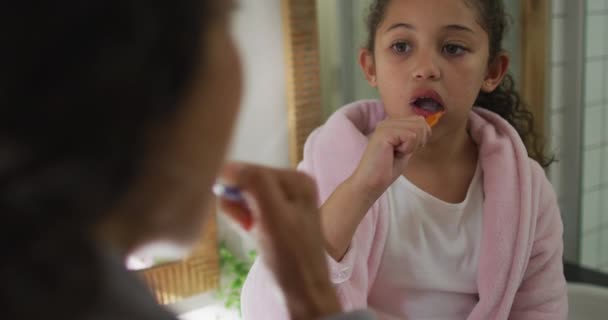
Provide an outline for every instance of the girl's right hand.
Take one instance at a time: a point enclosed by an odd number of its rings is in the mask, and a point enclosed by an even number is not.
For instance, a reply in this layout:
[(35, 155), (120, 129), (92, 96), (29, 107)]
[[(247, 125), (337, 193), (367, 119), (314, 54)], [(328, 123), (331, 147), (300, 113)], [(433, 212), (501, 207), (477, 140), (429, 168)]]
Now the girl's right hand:
[(375, 198), (379, 197), (405, 170), (408, 161), (412, 153), (426, 144), (431, 135), (431, 128), (422, 116), (411, 116), (405, 118), (384, 120), (378, 124), (375, 131), (371, 136), (363, 156), (357, 168), (349, 180), (358, 189)]

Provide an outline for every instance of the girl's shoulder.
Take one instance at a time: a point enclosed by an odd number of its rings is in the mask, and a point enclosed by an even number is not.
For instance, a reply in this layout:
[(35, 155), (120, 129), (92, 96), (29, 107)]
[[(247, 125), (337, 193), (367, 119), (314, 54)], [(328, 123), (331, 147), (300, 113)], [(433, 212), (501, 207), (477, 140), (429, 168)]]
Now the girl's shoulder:
[(375, 128), (376, 124), (385, 118), (383, 106), (381, 102), (377, 100), (360, 100), (341, 107), (333, 113), (323, 125), (313, 131), (308, 137), (304, 147), (304, 159), (312, 157), (338, 157), (337, 161), (341, 161), (352, 158), (362, 152), (367, 144), (368, 136)]
[(361, 133), (366, 136), (375, 128), (377, 123), (385, 119), (386, 116), (382, 102), (378, 100), (359, 100), (343, 106), (339, 108), (332, 114), (321, 128), (327, 131), (337, 131), (340, 133), (352, 133), (350, 134)]
[(384, 113), (382, 103), (376, 100), (362, 100), (343, 106), (333, 113), (325, 123), (310, 134), (305, 143), (303, 153), (303, 159), (298, 168), (316, 178), (321, 188), (325, 185), (334, 187), (353, 173), (367, 145), (369, 133), (375, 128), (375, 124), (383, 119)]
[(558, 197), (552, 184), (549, 179), (545, 170), (535, 159), (529, 158), (531, 177), (533, 188), (538, 191), (536, 193), (540, 199), (540, 206), (544, 207), (556, 205), (558, 201)]

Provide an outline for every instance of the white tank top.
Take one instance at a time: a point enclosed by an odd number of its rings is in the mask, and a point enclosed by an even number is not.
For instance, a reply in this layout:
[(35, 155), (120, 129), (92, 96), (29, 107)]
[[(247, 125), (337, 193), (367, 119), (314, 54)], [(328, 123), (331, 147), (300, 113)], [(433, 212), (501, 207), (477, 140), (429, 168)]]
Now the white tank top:
[(466, 319), (478, 301), (477, 272), (482, 232), (483, 195), (482, 172), (478, 165), (465, 199), (462, 203), (455, 204), (447, 203), (423, 191), (402, 176), (387, 190), (390, 208), (389, 232), (378, 274), (368, 299), (370, 308), (378, 312), (380, 319), (443, 320)]

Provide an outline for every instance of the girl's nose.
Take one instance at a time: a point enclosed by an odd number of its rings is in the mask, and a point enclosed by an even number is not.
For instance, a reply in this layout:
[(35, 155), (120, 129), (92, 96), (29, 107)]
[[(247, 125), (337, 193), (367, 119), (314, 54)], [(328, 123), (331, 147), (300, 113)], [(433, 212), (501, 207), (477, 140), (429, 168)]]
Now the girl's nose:
[(441, 78), (441, 72), (435, 61), (431, 54), (427, 53), (421, 53), (419, 58), (415, 62), (415, 66), (412, 73), (412, 78), (416, 80), (437, 80)]

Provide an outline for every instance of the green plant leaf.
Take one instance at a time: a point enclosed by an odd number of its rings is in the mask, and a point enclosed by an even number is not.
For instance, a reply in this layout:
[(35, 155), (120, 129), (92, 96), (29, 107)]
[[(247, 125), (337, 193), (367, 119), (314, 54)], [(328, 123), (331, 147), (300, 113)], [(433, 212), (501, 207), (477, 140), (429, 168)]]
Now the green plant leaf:
[(224, 301), (226, 308), (231, 309), (236, 309), (240, 312), (240, 299), (241, 291), (252, 264), (257, 254), (254, 249), (247, 253), (247, 257), (243, 260), (236, 257), (227, 247), (223, 241), (219, 246), (220, 260), (220, 264), (222, 269), (222, 273), (230, 280), (222, 283), (218, 291), (218, 298)]
[(252, 264), (257, 256), (257, 252), (254, 250), (252, 250), (248, 252), (248, 256), (250, 264), (251, 262)]
[(234, 290), (239, 290), (241, 289), (244, 282), (242, 279), (238, 278), (232, 282), (231, 288)]

